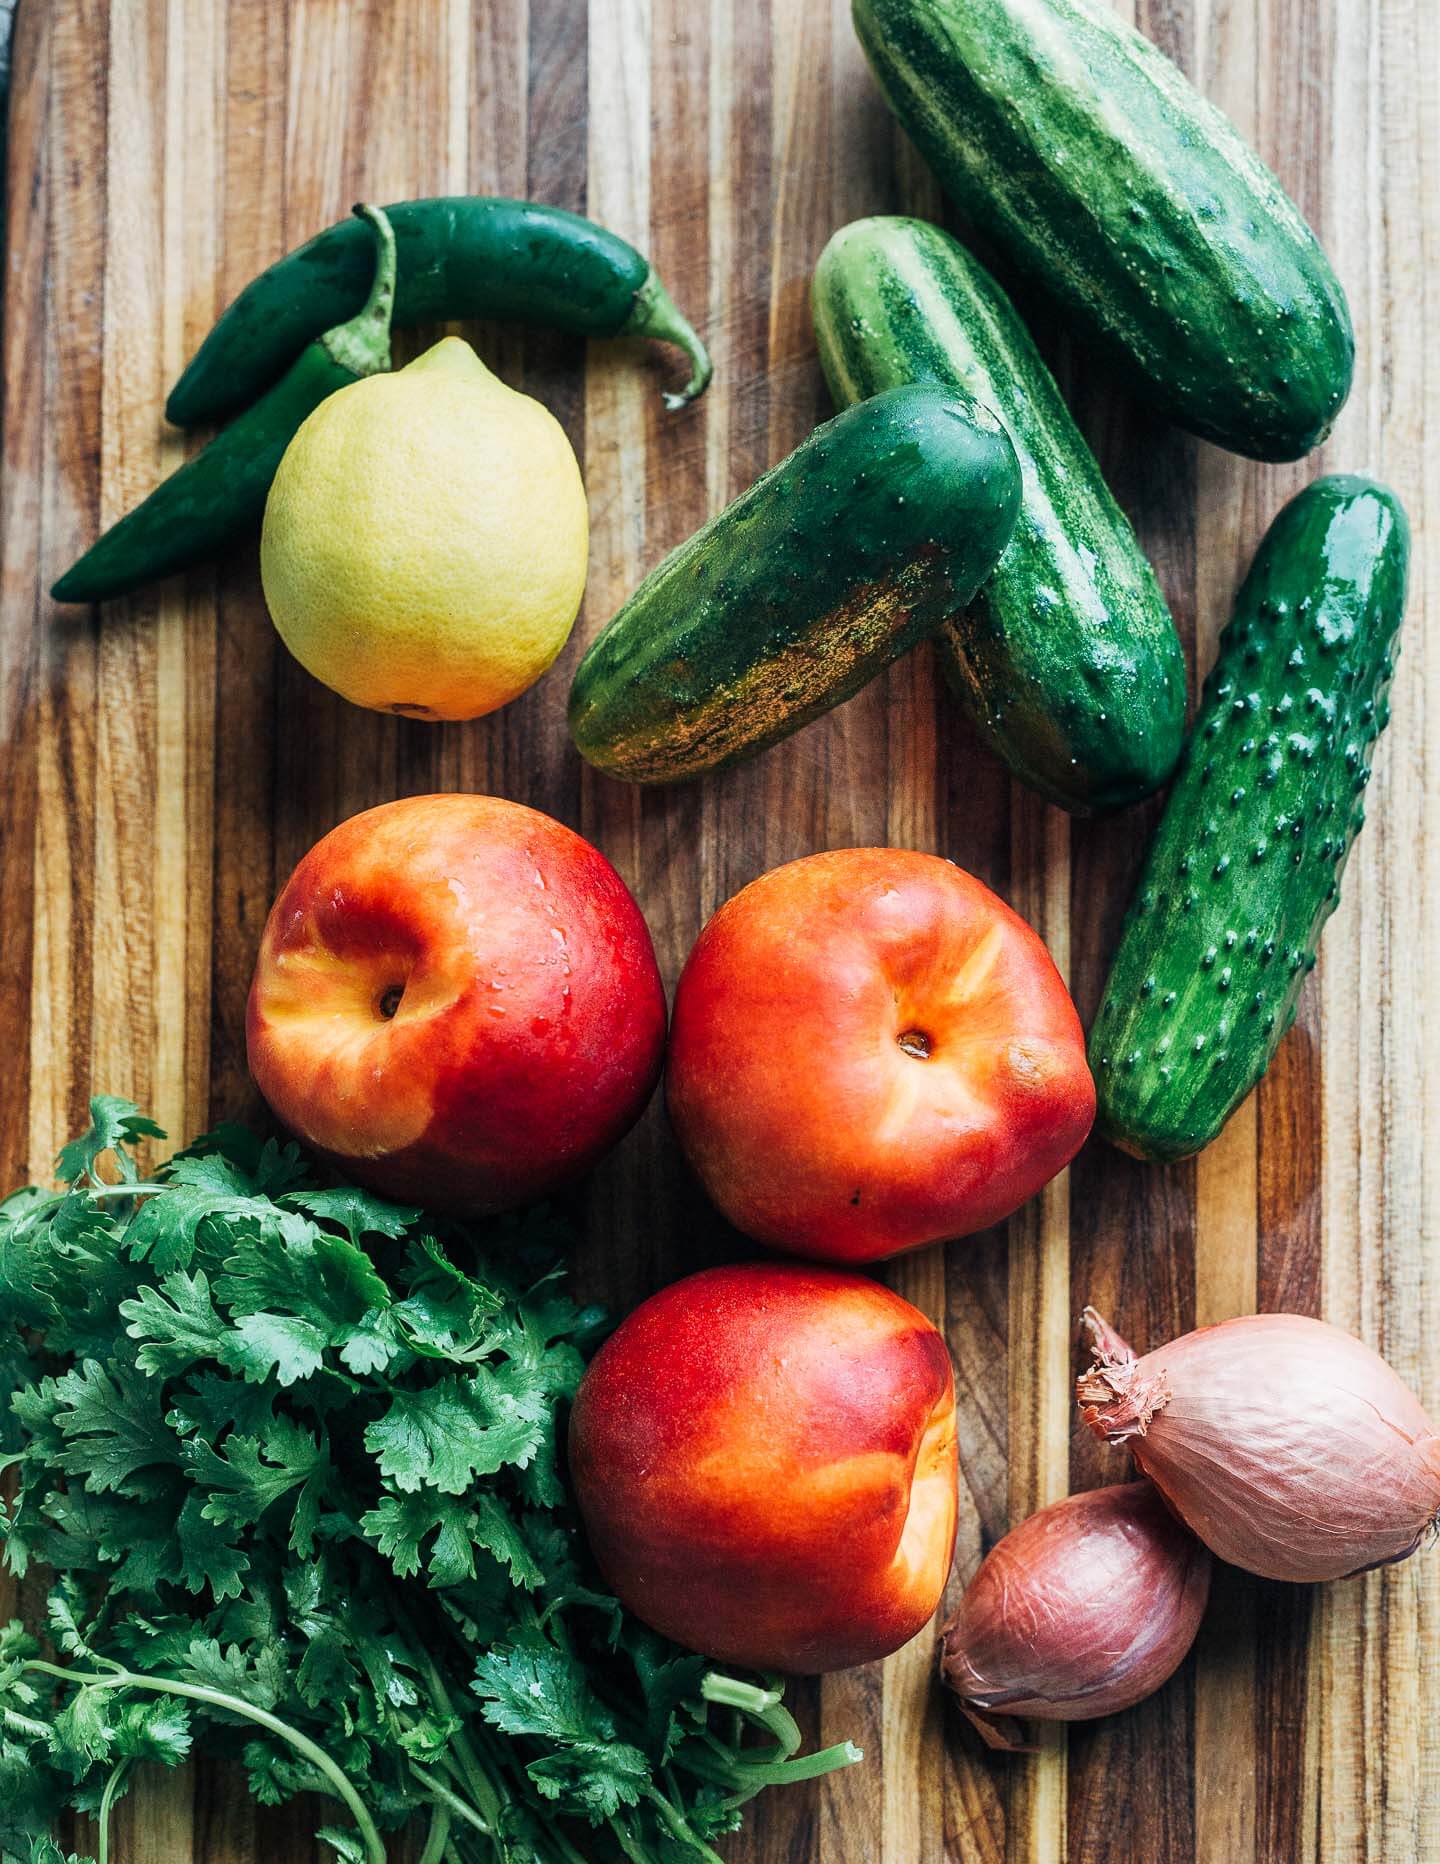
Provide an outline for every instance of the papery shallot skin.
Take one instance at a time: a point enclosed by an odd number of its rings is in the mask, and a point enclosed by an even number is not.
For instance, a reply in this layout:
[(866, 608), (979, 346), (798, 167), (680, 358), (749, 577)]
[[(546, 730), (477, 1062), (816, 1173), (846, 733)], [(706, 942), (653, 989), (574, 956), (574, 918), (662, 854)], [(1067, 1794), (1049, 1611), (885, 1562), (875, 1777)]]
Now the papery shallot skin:
[(941, 1672), (980, 1734), (993, 1747), (1022, 1749), (1027, 1746), (1018, 1717), (1070, 1721), (1095, 1719), (1132, 1706), (1163, 1685), (1191, 1648), (1208, 1597), (1212, 1563), (1208, 1550), (1177, 1520), (1149, 1482), (1131, 1482), (1074, 1495), (1033, 1514), (1006, 1535), (987, 1555), (942, 1634)]
[(1301, 1582), (1330, 1580), (1404, 1558), (1416, 1549), (1440, 1512), (1440, 1439), (1423, 1407), (1382, 1358), (1356, 1337), (1319, 1319), (1291, 1314), (1244, 1315), (1194, 1332), (1137, 1359), (1101, 1318), (1086, 1310), (1096, 1359), (1076, 1385), (1082, 1415), (1097, 1436), (1126, 1448), (1180, 1517), (1220, 1558), (1264, 1577)]

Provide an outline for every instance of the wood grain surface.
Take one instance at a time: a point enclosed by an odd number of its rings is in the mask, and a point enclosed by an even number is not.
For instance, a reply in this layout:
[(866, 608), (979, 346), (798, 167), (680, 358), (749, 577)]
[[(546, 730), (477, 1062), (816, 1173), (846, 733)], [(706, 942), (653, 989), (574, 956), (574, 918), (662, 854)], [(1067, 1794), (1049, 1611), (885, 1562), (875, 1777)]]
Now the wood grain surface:
[[(177, 1135), (258, 1109), (245, 1071), (241, 1011), (264, 912), (298, 854), (341, 817), (392, 796), (450, 788), (492, 791), (545, 808), (599, 842), (636, 890), (671, 984), (704, 917), (759, 871), (817, 848), (882, 842), (941, 851), (994, 885), (1041, 929), (1089, 1015), (1154, 810), (1076, 823), (1019, 791), (973, 741), (922, 649), (840, 711), (745, 768), (693, 787), (643, 795), (584, 771), (563, 731), (568, 675), (581, 648), (648, 568), (828, 413), (809, 326), (808, 275), (830, 230), (862, 212), (943, 212), (934, 185), (879, 104), (840, 0), (400, 0), (21, 0), (15, 56), (4, 315), (3, 626), (0, 630), (0, 1158), (5, 1186), (46, 1170), (95, 1088), (133, 1095)], [(1204, 1157), (1162, 1170), (1094, 1146), (1008, 1228), (894, 1263), (885, 1276), (945, 1326), (959, 1378), (963, 1490), (955, 1591), (1009, 1522), (1073, 1487), (1115, 1477), (1114, 1458), (1075, 1434), (1067, 1390), (1077, 1309), (1093, 1299), (1140, 1345), (1257, 1305), (1320, 1313), (1361, 1333), (1440, 1406), (1440, 641), (1440, 458), (1440, 7), (1417, 0), (1123, 0), (1145, 28), (1248, 132), (1322, 234), (1349, 292), (1360, 339), (1356, 392), (1324, 451), (1294, 468), (1255, 467), (1157, 425), (1026, 297), (1022, 300), (1158, 570), (1198, 672), (1208, 664), (1240, 572), (1278, 503), (1320, 469), (1372, 470), (1401, 490), (1417, 530), (1415, 580), (1389, 735), (1378, 758), (1369, 819), (1298, 1021), (1264, 1086)], [(358, 200), (467, 189), (526, 196), (589, 212), (644, 247), (715, 349), (716, 384), (697, 408), (668, 416), (658, 394), (678, 365), (660, 351), (487, 330), (476, 339), (503, 375), (557, 411), (584, 462), (594, 532), (583, 623), (557, 671), (498, 718), (435, 728), (351, 710), (288, 660), (265, 619), (253, 552), (100, 613), (55, 610), (43, 590), (82, 547), (181, 458), (188, 442), (161, 424), (162, 392), (221, 307), (257, 269)], [(937, 1699), (928, 1637), (881, 1665), (794, 1689), (807, 1736), (861, 1741), (865, 1766), (761, 1802), (735, 1864), (1359, 1859), (1440, 1858), (1440, 1555), (1313, 1592), (1224, 1574), (1196, 1655), (1162, 1693), (1130, 1715), (1048, 1736), (1033, 1758), (989, 1756)], [(583, 1283), (617, 1305), (739, 1246), (686, 1180), (659, 1104), (588, 1187)], [(117, 1864), (295, 1864), (313, 1854), (303, 1811), (259, 1816), (235, 1779), (203, 1765), (135, 1792), (119, 1823)]]

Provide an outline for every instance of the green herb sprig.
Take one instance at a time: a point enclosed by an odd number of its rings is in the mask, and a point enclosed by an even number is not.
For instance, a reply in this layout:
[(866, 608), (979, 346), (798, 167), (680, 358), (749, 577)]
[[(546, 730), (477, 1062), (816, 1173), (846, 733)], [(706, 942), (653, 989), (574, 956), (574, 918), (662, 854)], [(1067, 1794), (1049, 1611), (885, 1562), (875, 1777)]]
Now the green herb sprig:
[(604, 1320), (562, 1292), (563, 1225), (542, 1210), (463, 1228), (316, 1178), (295, 1147), (222, 1126), (142, 1181), (135, 1148), (164, 1134), (128, 1100), (95, 1098), (90, 1129), (59, 1155), (60, 1192), (27, 1187), (0, 1204), (0, 1470), (12, 1470), (0, 1530), (9, 1571), (48, 1574), (48, 1623), (0, 1628), (0, 1852), (6, 1864), (67, 1864), (53, 1833), (66, 1807), (97, 1820), (97, 1864), (110, 1864), (110, 1814), (140, 1764), (180, 1765), (196, 1747), (235, 1756), (263, 1804), (314, 1791), (334, 1799), (339, 1818), (319, 1834), (346, 1864), (384, 1864), (387, 1834), (424, 1820), (422, 1864), (668, 1864), (710, 1858), (756, 1792), (858, 1760), (849, 1742), (806, 1757), (775, 1681), (723, 1676), (630, 1618), (590, 1571), (557, 1460), (557, 1426)]

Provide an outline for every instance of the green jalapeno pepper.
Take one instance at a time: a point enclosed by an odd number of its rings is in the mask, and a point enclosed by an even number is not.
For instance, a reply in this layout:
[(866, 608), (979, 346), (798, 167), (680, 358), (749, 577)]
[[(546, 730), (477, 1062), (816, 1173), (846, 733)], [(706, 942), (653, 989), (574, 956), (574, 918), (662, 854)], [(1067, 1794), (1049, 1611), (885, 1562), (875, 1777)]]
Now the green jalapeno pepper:
[[(665, 395), (667, 405), (677, 408), (702, 393), (712, 374), (710, 355), (643, 255), (619, 237), (579, 215), (532, 203), (478, 195), (404, 201), (387, 208), (398, 247), (398, 283), (394, 311), (395, 326), (463, 319), (514, 321), (594, 337), (643, 336), (677, 344), (689, 358), (692, 375), (682, 391)], [(355, 312), (365, 292), (370, 267), (363, 235), (353, 222), (342, 222), (317, 235), (258, 275), (224, 312), (172, 390), (165, 409), (168, 420), (183, 426), (218, 419), (249, 402), (282, 372), (307, 341)]]
[[(262, 518), (268, 491), (289, 442), (309, 414), (335, 390), (390, 367), (390, 328), (396, 281), (396, 242), (386, 214), (376, 207), (357, 207), (356, 231), (369, 246), (371, 274), (369, 296), (357, 313), (308, 344), (279, 381), (109, 530), (51, 587), (57, 601), (83, 603), (107, 600), (208, 558)], [(360, 224), (369, 221), (373, 236)]]

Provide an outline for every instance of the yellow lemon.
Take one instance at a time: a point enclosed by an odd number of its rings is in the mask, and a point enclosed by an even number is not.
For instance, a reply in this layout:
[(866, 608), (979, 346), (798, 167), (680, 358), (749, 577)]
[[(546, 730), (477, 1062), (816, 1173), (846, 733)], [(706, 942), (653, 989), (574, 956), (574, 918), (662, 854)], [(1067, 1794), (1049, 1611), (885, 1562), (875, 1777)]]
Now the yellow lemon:
[(465, 719), (491, 712), (522, 693), (551, 665), (570, 633), (583, 594), (588, 546), (588, 516), (579, 466), (561, 426), (540, 403), (504, 385), (462, 340), (448, 336), (398, 373), (367, 376), (329, 397), (308, 417), (287, 448), (268, 497), (261, 546), (262, 581), (271, 617), (286, 646), (312, 674), (356, 704), (421, 719)]

